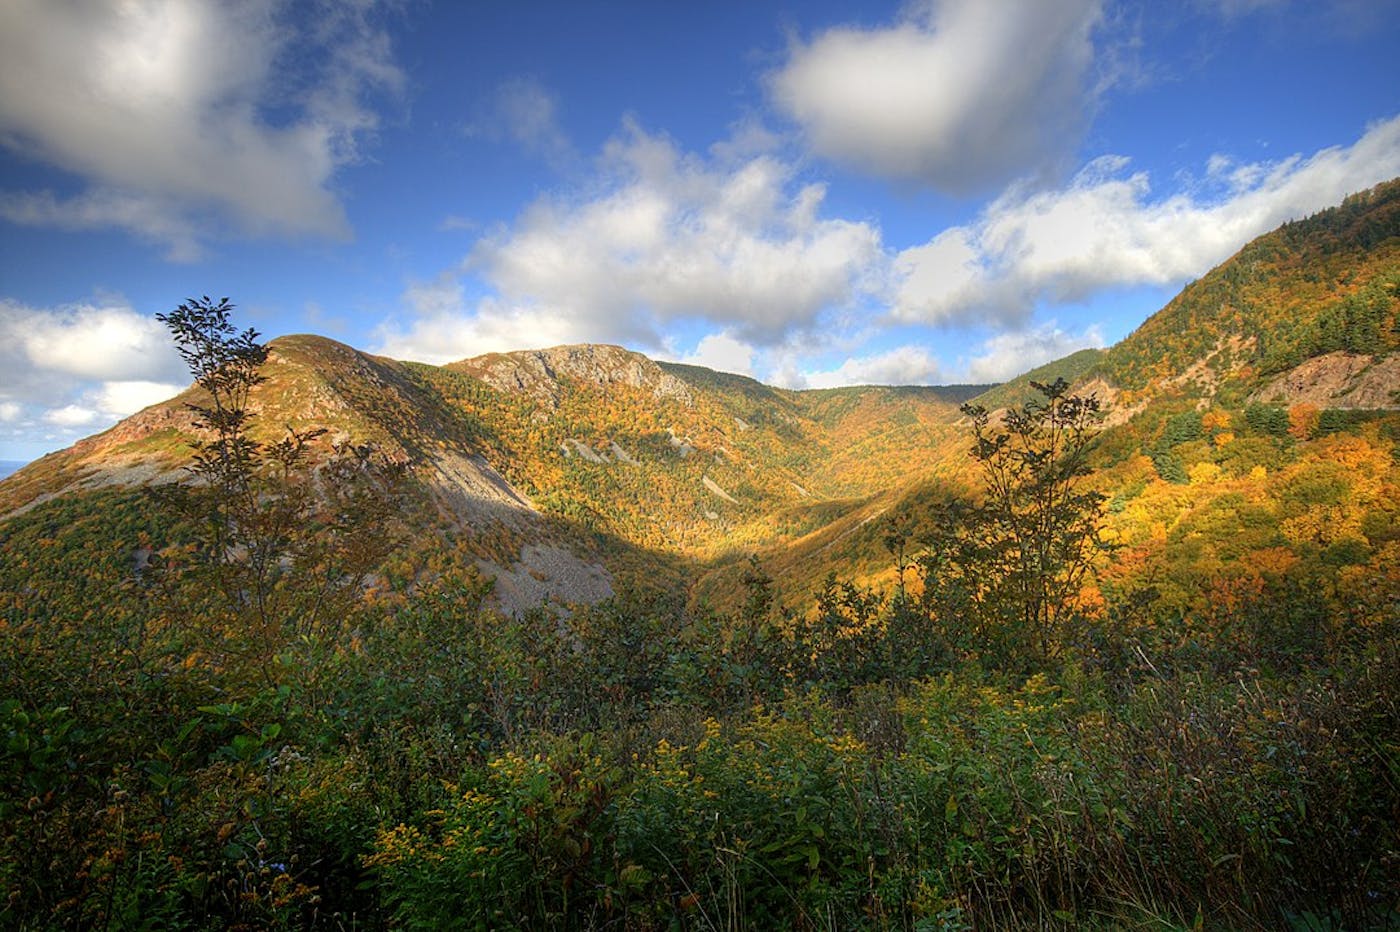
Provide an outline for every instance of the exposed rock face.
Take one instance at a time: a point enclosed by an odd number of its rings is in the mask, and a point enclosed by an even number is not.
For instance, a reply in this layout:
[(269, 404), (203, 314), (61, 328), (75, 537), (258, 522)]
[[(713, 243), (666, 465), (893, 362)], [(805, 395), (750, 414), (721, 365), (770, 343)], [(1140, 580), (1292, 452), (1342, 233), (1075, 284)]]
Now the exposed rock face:
[(518, 613), (548, 602), (595, 603), (613, 595), (612, 577), (602, 565), (582, 560), (564, 547), (548, 544), (530, 544), (522, 548), (519, 560), (508, 569), (483, 560), (478, 566), (495, 580), (492, 597), (498, 606), (509, 613)]
[(432, 491), (441, 508), (469, 525), (487, 520), (494, 520), (513, 525), (538, 516), (533, 503), (481, 457), (443, 449), (415, 467), (415, 474)]
[(74, 451), (84, 451), (91, 455), (103, 456), (110, 449), (139, 441), (162, 430), (173, 430), (183, 435), (196, 436), (195, 415), (184, 406), (184, 394), (171, 401), (154, 405), (128, 417), (103, 434), (88, 437), (74, 445)]
[(1377, 409), (1400, 408), (1400, 354), (1381, 357), (1335, 352), (1307, 360), (1296, 367), (1274, 378), (1251, 397), (1253, 401), (1290, 404), (1305, 403), (1321, 408)]
[(462, 361), (450, 366), (475, 376), (499, 391), (525, 394), (551, 409), (557, 407), (561, 394), (560, 379), (568, 379), (602, 386), (623, 385), (650, 391), (655, 398), (673, 398), (688, 406), (693, 402), (690, 387), (646, 357), (612, 345), (583, 344), (501, 354), (491, 354)]
[(1145, 406), (1145, 401), (1134, 405), (1124, 405), (1120, 403), (1121, 392), (1100, 375), (1075, 386), (1074, 393), (1086, 397), (1092, 396), (1099, 401), (1104, 416), (1102, 426), (1109, 427), (1127, 423), (1140, 410)]
[(1183, 387), (1194, 384), (1200, 395), (1197, 404), (1198, 410), (1207, 410), (1225, 378), (1241, 370), (1252, 357), (1258, 341), (1253, 337), (1245, 337), (1238, 334), (1231, 334), (1220, 338), (1210, 352), (1190, 365), (1185, 371), (1165, 381), (1165, 385)]
[(702, 483), (706, 489), (725, 501), (735, 505), (740, 504), (712, 479), (707, 475), (702, 478)]

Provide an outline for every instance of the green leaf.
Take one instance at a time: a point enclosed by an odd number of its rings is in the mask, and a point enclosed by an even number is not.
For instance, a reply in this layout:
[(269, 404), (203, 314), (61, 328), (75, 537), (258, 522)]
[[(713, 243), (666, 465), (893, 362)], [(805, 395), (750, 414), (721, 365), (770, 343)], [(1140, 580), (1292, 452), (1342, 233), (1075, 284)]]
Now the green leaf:
[(628, 864), (621, 869), (618, 878), (620, 884), (624, 887), (629, 887), (634, 889), (644, 887), (652, 877), (645, 867), (635, 864)]

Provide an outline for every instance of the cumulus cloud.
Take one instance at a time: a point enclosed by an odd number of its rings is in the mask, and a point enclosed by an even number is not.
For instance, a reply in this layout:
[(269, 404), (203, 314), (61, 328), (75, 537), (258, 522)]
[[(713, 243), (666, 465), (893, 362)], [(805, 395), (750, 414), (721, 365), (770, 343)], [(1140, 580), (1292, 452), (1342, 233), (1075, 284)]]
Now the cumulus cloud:
[(76, 404), (70, 404), (45, 412), (42, 416), (42, 420), (46, 423), (61, 427), (72, 428), (87, 426), (93, 424), (98, 418), (98, 411)]
[(99, 410), (106, 416), (120, 418), (135, 413), (149, 406), (171, 398), (185, 388), (185, 384), (144, 380), (106, 382), (92, 395)]
[(649, 314), (666, 321), (695, 316), (728, 323), (741, 339), (772, 340), (790, 330), (807, 326), (821, 309), (849, 301), (863, 288), (863, 271), (880, 256), (879, 234), (871, 225), (818, 216), (826, 189), (817, 183), (794, 188), (793, 169), (773, 155), (758, 155), (736, 163), (717, 163), (681, 153), (670, 141), (629, 125), (623, 137), (611, 141), (602, 157), (610, 182), (606, 193), (581, 202), (549, 198), (534, 203), (510, 232), (481, 242), (472, 260), (504, 299), (568, 310), (601, 322)]
[(1101, 0), (1003, 0), (924, 0), (910, 7), (902, 22), (881, 29), (835, 28), (793, 48), (787, 63), (770, 77), (770, 94), (777, 107), (799, 124), (816, 153), (884, 177), (915, 180), (940, 189), (964, 192), (1048, 168), (1072, 153), (1092, 104), (1093, 31), (1101, 16)]
[(1002, 382), (1080, 350), (1090, 348), (1103, 348), (1104, 340), (1098, 327), (1091, 327), (1079, 334), (1066, 333), (1053, 320), (1034, 328), (997, 334), (982, 343), (980, 354), (970, 359), (965, 370), (968, 382), (983, 383)]
[[(799, 182), (795, 170), (749, 133), (745, 145), (715, 146), (704, 156), (680, 152), (670, 141), (629, 126), (599, 158), (600, 175), (573, 193), (540, 198), (512, 224), (484, 235), (462, 262), (435, 281), (416, 283), (405, 292), (403, 317), (378, 329), (379, 352), (440, 363), (486, 352), (574, 342), (613, 342), (793, 387), (954, 380), (999, 381), (1083, 347), (1102, 345), (1101, 331), (1068, 332), (1042, 322), (1057, 305), (1083, 302), (1106, 290), (1173, 284), (1202, 275), (1253, 237), (1287, 220), (1331, 206), (1348, 194), (1400, 174), (1399, 117), (1374, 125), (1354, 144), (1272, 162), (1243, 162), (1222, 154), (1210, 158), (1195, 179), (1176, 177), (1177, 190), (1158, 195), (1149, 176), (1122, 157), (1100, 157), (1058, 190), (1011, 187), (972, 223), (944, 230), (928, 242), (897, 252), (884, 249), (877, 226), (823, 215), (823, 187)], [(958, 327), (974, 323), (998, 333), (977, 354), (957, 360), (918, 347), (887, 351), (889, 326)], [(690, 352), (679, 351), (665, 334), (678, 328), (709, 334)], [(848, 359), (833, 369), (812, 363), (835, 353)]]
[[(413, 314), (409, 323), (380, 330), (383, 351), (418, 358), (506, 339), (517, 345), (525, 333), (537, 345), (546, 334), (662, 347), (667, 323), (703, 319), (739, 341), (768, 345), (815, 326), (824, 312), (879, 293), (884, 263), (879, 231), (871, 224), (822, 217), (823, 186), (798, 183), (792, 167), (770, 153), (737, 156), (725, 149), (706, 157), (681, 152), (672, 142), (629, 124), (601, 155), (599, 178), (581, 196), (545, 196), (528, 207), (512, 226), (481, 238), (461, 268), (444, 280), (405, 296)], [(489, 286), (490, 294), (468, 302), (459, 280), (469, 272)]]
[(1027, 194), (1014, 190), (993, 202), (973, 224), (948, 229), (927, 243), (903, 251), (894, 258), (893, 316), (905, 322), (945, 323), (976, 318), (1008, 326), (1023, 325), (1038, 302), (1076, 302), (1108, 287), (1167, 284), (1202, 275), (1249, 240), (1285, 222), (1336, 204), (1348, 194), (1400, 175), (1400, 116), (1373, 125), (1356, 143), (1269, 163), (1240, 164), (1224, 156), (1211, 158), (1198, 185), (1155, 199), (1147, 173), (1133, 171), (1127, 158), (1105, 157), (1088, 164), (1066, 188)]
[(692, 352), (678, 357), (676, 361), (720, 371), (753, 376), (756, 351), (753, 346), (736, 338), (726, 331), (707, 335), (701, 338)]
[(404, 294), (406, 319), (390, 319), (375, 329), (375, 352), (396, 358), (417, 360), (438, 365), (487, 353), (586, 342), (626, 342), (609, 332), (592, 329), (590, 323), (572, 316), (538, 308), (511, 306), (489, 296), (468, 303), (462, 286), (456, 281), (412, 284)]
[(936, 384), (944, 378), (939, 360), (922, 347), (905, 345), (885, 352), (849, 358), (835, 369), (802, 372), (795, 377), (789, 374), (785, 380), (789, 387), (802, 388), (830, 388), (851, 385), (905, 385)]
[(50, 437), (56, 442), (72, 442), (78, 429), (101, 428), (144, 407), (177, 394), (188, 382), (187, 372), (160, 322), (118, 302), (72, 305), (54, 309), (36, 308), (0, 299), (0, 369), (6, 376), (0, 383), (0, 421), (13, 426), (11, 436), (32, 438), (35, 423), (61, 429)]
[(9, 355), (20, 357), (10, 362), (48, 377), (66, 375), (93, 381), (126, 381), (152, 377), (169, 382), (181, 376), (185, 367), (172, 346), (166, 330), (159, 322), (122, 305), (74, 305), (50, 312), (0, 300), (0, 330)]
[(319, 4), (303, 22), (292, 15), (307, 10), (286, 0), (160, 0), (120, 4), (15, 0), (0, 5), (0, 143), (71, 173), (90, 186), (74, 198), (47, 192), (6, 192), (0, 213), (12, 222), (76, 229), (120, 228), (163, 244), (174, 259), (197, 256), (198, 231), (211, 215), (231, 219), (245, 232), (346, 237), (350, 231), (343, 209), (329, 185), (336, 168), (356, 158), (360, 139), (377, 125), (377, 114), (364, 102), (373, 90), (396, 90), (403, 79), (393, 64), (385, 34), (371, 23), (371, 4)]

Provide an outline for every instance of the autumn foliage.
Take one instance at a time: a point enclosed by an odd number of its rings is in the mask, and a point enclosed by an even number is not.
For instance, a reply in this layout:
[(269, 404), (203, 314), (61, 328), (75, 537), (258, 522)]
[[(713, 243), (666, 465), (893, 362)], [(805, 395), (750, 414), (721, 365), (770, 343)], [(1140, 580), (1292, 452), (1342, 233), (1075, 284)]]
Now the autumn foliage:
[[(1400, 415), (1255, 396), (1262, 379), (1313, 353), (1395, 346), (1396, 191), (1388, 188), (1256, 242), (1117, 349), (1077, 360), (1079, 382), (1031, 379), (954, 413), (968, 393), (889, 389), (787, 394), (734, 377), (684, 372), (699, 388), (691, 409), (626, 387), (565, 386), (551, 414), (460, 369), (350, 361), (380, 381), (341, 380), (365, 437), (259, 423), (252, 400), (269, 365), (256, 334), (233, 327), (227, 303), (195, 299), (165, 317), (195, 376), (193, 467), (162, 492), (110, 486), (33, 499), (0, 522), (0, 920), (11, 928), (938, 929), (1005, 928), (1394, 928), (1400, 921)], [(410, 459), (432, 455), (429, 436), (496, 459), (568, 541), (620, 566), (612, 599), (510, 613), (495, 608), (482, 554), (507, 562), (522, 542), (508, 525), (454, 526), (427, 508)], [(404, 440), (389, 429), (426, 397), (432, 433)], [(1132, 416), (1115, 419), (1107, 397), (1080, 389), (1096, 378)]]

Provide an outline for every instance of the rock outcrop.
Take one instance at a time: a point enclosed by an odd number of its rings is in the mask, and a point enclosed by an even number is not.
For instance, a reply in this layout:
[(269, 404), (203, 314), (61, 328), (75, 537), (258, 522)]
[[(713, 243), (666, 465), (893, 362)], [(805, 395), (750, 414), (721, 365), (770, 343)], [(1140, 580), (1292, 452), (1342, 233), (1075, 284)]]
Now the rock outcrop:
[(1400, 353), (1380, 357), (1335, 352), (1309, 359), (1271, 380), (1252, 396), (1253, 401), (1288, 404), (1305, 403), (1321, 408), (1370, 409), (1400, 408)]
[(658, 399), (675, 399), (686, 405), (692, 404), (692, 392), (687, 384), (646, 357), (617, 346), (585, 344), (561, 346), (539, 350), (489, 354), (455, 363), (448, 367), (471, 374), (498, 391), (527, 395), (538, 403), (552, 409), (558, 406), (562, 393), (560, 381), (565, 379), (605, 387), (623, 385), (648, 391)]

